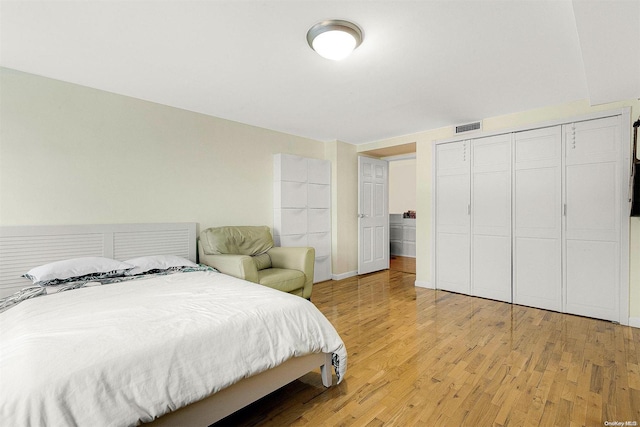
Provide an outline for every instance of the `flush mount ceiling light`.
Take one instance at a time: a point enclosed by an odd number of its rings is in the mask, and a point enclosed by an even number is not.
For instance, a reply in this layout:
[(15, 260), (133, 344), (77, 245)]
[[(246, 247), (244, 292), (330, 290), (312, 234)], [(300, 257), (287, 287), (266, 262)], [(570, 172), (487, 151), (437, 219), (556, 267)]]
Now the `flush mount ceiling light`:
[(363, 31), (354, 23), (342, 20), (326, 20), (316, 24), (307, 32), (307, 40), (311, 48), (317, 52), (322, 57), (333, 60), (340, 60), (345, 58), (356, 48), (362, 43), (363, 37)]

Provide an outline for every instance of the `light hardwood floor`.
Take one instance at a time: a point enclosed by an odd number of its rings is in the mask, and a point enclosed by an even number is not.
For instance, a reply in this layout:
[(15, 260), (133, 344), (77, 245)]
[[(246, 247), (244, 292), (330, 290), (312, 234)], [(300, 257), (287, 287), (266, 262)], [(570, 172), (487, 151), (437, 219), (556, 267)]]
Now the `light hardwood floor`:
[(416, 272), (416, 259), (411, 257), (395, 256), (391, 256), (389, 269), (391, 270), (398, 271), (415, 274)]
[(640, 422), (640, 330), (607, 322), (438, 291), (414, 287), (415, 275), (397, 271), (382, 272), (314, 285), (312, 300), (334, 325), (344, 340), (349, 354), (347, 375), (342, 383), (325, 390), (318, 373), (311, 373), (216, 424), (237, 426), (338, 425), (363, 426), (604, 426), (606, 422)]

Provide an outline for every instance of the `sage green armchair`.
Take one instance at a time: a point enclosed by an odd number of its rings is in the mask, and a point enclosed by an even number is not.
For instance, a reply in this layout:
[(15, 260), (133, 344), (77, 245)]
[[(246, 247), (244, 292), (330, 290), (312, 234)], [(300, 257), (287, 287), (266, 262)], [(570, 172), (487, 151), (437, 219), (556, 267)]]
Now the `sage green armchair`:
[(265, 226), (227, 226), (210, 228), (201, 232), (198, 246), (200, 262), (215, 268), (222, 273), (310, 299), (313, 285), (315, 250), (311, 247), (275, 247), (269, 227)]

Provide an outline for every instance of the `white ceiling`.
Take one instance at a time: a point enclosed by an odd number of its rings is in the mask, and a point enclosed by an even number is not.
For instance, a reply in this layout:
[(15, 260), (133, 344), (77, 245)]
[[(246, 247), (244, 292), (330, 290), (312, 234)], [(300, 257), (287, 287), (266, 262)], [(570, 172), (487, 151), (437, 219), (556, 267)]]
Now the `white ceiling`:
[[(509, 113), (584, 99), (596, 104), (640, 97), (640, 0), (508, 1), (485, 0), (399, 1), (134, 1), (10, 1), (0, 1), (0, 62), (1, 66), (322, 141), (337, 140), (359, 144)], [(334, 18), (352, 20), (364, 29), (364, 43), (347, 59), (337, 63), (321, 58), (307, 45), (306, 32), (317, 21)]]

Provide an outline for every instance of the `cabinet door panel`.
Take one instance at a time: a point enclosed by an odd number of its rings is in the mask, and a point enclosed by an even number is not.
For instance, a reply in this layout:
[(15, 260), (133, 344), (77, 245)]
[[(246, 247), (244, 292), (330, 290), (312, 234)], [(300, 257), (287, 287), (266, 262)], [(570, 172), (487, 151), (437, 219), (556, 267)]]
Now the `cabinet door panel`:
[(329, 232), (331, 225), (331, 215), (329, 209), (308, 209), (307, 232), (310, 233), (314, 233)]
[(566, 231), (568, 239), (616, 240), (619, 234), (618, 227), (617, 177), (618, 173), (616, 163), (607, 162), (576, 165), (567, 165), (566, 170), (566, 183), (567, 189), (566, 202), (567, 206), (566, 219)]
[(510, 235), (511, 213), (511, 176), (510, 171), (495, 171), (497, 172), (474, 173), (473, 178), (472, 216), (474, 233), (478, 234), (501, 235)]
[(470, 274), (470, 243), (468, 234), (438, 233), (437, 237), (438, 245), (437, 244), (438, 252), (436, 257), (437, 263), (436, 276), (437, 288), (466, 294), (470, 294), (470, 288), (469, 284)]
[(308, 246), (315, 247), (316, 257), (329, 256), (331, 252), (331, 233), (309, 233), (308, 236)]
[(617, 117), (575, 123), (564, 127), (566, 160), (565, 173), (565, 201), (566, 205), (565, 228), (565, 312), (619, 321), (620, 279), (620, 148), (621, 141), (619, 121)]
[(472, 279), (473, 295), (475, 295), (511, 303), (511, 240), (509, 236), (474, 235), (473, 244), (473, 272)]
[(513, 234), (513, 299), (514, 303), (558, 311), (562, 310), (562, 170), (562, 131), (560, 126), (520, 132), (514, 135), (514, 167), (513, 180), (514, 192), (513, 207), (514, 217)]
[(469, 174), (464, 175), (448, 175), (437, 178), (437, 189), (436, 210), (438, 230), (447, 232), (468, 233), (470, 225), (469, 211), (470, 199), (470, 191)]
[(279, 181), (284, 181), (307, 182), (307, 159), (299, 156), (286, 154), (278, 154), (274, 156), (274, 180)]
[(330, 208), (331, 204), (331, 198), (330, 185), (316, 184), (308, 184), (307, 206), (310, 208)]
[(461, 141), (436, 146), (436, 231), (436, 288), (468, 294), (470, 293), (470, 216), (468, 211), (470, 202), (470, 149), (467, 141)]
[(617, 268), (618, 251), (616, 242), (569, 240), (566, 246), (566, 301), (565, 312), (609, 320), (618, 321), (618, 297)]
[(287, 235), (279, 236), (279, 246), (288, 247), (307, 247), (308, 245), (307, 238), (307, 234), (300, 234), (298, 235)]
[(557, 311), (562, 311), (562, 285), (561, 268), (562, 264), (560, 239), (532, 237), (516, 237), (514, 241), (514, 274), (513, 303)]
[(324, 257), (318, 257), (315, 259), (314, 270), (314, 284), (322, 281), (330, 280), (332, 278), (331, 265), (331, 258), (328, 256)]
[(281, 208), (305, 208), (307, 205), (307, 184), (303, 183), (287, 181), (278, 181), (274, 183), (274, 195), (276, 207)]
[(472, 177), (471, 181), (472, 193), (471, 212), (472, 246), (471, 294), (484, 297), (508, 302), (512, 301), (511, 282), (511, 134), (476, 139), (472, 141)]
[(331, 182), (331, 165), (330, 161), (326, 160), (312, 159), (307, 159), (307, 179), (308, 183), (325, 184), (329, 185)]
[(403, 237), (403, 227), (400, 225), (391, 225), (390, 228), (390, 240), (402, 241)]
[(516, 235), (534, 235), (559, 238), (559, 232), (561, 224), (561, 181), (560, 160), (559, 156), (555, 166), (533, 168), (529, 169), (521, 167), (515, 171), (515, 179), (514, 177), (516, 201), (514, 208), (515, 218)]
[(307, 231), (307, 209), (279, 209), (274, 212), (274, 217), (276, 215), (277, 223), (281, 225), (281, 229), (277, 231), (281, 236), (286, 235), (290, 235), (305, 234)]

